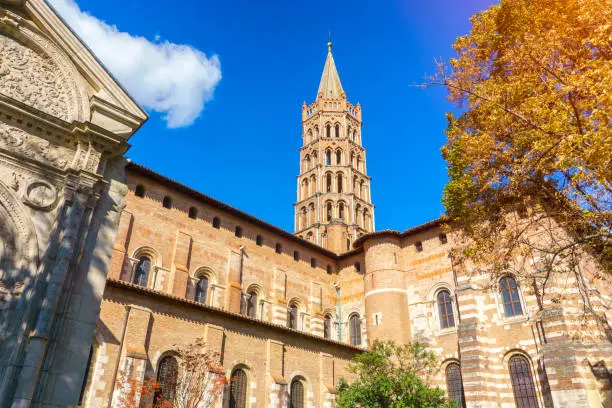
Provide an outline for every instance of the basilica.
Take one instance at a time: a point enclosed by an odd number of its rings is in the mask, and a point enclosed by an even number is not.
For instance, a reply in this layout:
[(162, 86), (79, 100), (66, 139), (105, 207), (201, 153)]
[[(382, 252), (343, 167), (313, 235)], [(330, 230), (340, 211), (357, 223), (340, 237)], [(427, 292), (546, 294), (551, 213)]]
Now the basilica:
[[(351, 377), (347, 363), (376, 339), (423, 343), (439, 356), (439, 370), (431, 385), (440, 387), (462, 408), (508, 407), (587, 408), (612, 407), (612, 345), (608, 332), (594, 325), (588, 338), (572, 335), (580, 317), (581, 301), (541, 305), (521, 278), (508, 273), (492, 285), (474, 269), (455, 264), (450, 256), (455, 236), (436, 219), (403, 231), (376, 231), (362, 124), (362, 105), (351, 103), (344, 92), (329, 42), (318, 89), (313, 103), (303, 105), (301, 143), (293, 232), (288, 232), (127, 159), (129, 140), (148, 116), (44, 0), (0, 0), (0, 408), (120, 407), (125, 387), (117, 378), (122, 372), (138, 380), (155, 377), (170, 400), (177, 388), (177, 349), (201, 337), (218, 357), (231, 381), (217, 407), (334, 408), (339, 379)], [(585, 280), (592, 297), (592, 306), (610, 320), (610, 282), (588, 280), (597, 264), (585, 258)], [(555, 290), (572, 291), (572, 282), (556, 282)]]

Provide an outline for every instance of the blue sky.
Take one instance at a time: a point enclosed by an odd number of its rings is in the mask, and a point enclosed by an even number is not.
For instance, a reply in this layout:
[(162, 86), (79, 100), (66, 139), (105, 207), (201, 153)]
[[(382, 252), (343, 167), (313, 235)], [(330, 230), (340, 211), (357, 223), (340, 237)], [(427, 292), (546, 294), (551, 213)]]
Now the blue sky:
[[(177, 43), (206, 54), (196, 56), (204, 67), (198, 85), (191, 86), (190, 72), (182, 72), (182, 59), (169, 67), (175, 79), (162, 94), (181, 86), (200, 90), (187, 96), (187, 104), (206, 101), (203, 111), (185, 125), (169, 122), (158, 99), (164, 97), (145, 83), (139, 87), (123, 83), (136, 98), (144, 100), (151, 117), (132, 139), (128, 155), (132, 160), (289, 231), (293, 229), (293, 203), (296, 198), (302, 102), (311, 103), (314, 99), (327, 52), (327, 35), (331, 29), (334, 56), (343, 86), (351, 102), (361, 102), (363, 110), (363, 143), (367, 150), (368, 174), (373, 177), (371, 192), (375, 210), (376, 229), (404, 229), (438, 217), (444, 211), (440, 201), (446, 178), (445, 164), (440, 155), (440, 147), (444, 144), (445, 112), (454, 109), (447, 100), (443, 89), (413, 87), (435, 71), (434, 59), (447, 59), (454, 55), (451, 46), (457, 36), (468, 32), (470, 15), (491, 5), (491, 0), (369, 1), (220, 1), (186, 0), (181, 2), (120, 0), (78, 0), (81, 10), (121, 31), (155, 44), (169, 44), (170, 54)], [(137, 81), (142, 76), (136, 69), (130, 75), (116, 75), (123, 82)], [(143, 71), (162, 63), (142, 59)], [(101, 58), (112, 71), (121, 61), (114, 63)], [(73, 0), (54, 0), (68, 4)]]

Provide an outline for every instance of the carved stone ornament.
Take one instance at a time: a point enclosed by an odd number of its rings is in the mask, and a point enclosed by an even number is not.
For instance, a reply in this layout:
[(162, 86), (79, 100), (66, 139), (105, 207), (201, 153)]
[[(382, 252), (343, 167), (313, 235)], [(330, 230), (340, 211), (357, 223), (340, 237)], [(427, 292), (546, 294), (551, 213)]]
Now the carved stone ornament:
[(25, 46), (14, 39), (9, 37), (0, 31), (0, 93), (17, 100), (55, 117), (68, 121), (76, 116), (75, 105), (66, 81), (59, 68), (50, 57)]
[(0, 281), (0, 311), (5, 310), (9, 307), (13, 298), (19, 298), (24, 286), (23, 282), (12, 282), (8, 281), (4, 282)]
[(34, 208), (41, 210), (48, 210), (53, 208), (57, 200), (57, 193), (54, 187), (50, 184), (41, 180), (37, 180), (30, 183), (25, 189), (23, 199), (24, 203)]
[(67, 166), (71, 157), (71, 152), (65, 148), (52, 146), (48, 141), (29, 134), (21, 129), (10, 126), (0, 121), (0, 147), (22, 156), (37, 160), (64, 170)]

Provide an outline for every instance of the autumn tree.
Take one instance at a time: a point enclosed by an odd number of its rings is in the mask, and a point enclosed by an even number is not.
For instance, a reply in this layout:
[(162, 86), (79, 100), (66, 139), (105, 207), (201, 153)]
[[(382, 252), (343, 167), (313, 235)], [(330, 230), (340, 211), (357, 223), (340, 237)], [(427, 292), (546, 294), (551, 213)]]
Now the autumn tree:
[[(461, 115), (448, 114), (447, 141), (441, 152), (448, 163), (449, 181), (445, 188), (443, 200), (450, 224), (457, 233), (458, 249), (452, 254), (458, 265), (478, 265), (477, 273), (487, 272), (494, 276), (511, 272), (523, 280), (526, 288), (536, 295), (540, 304), (563, 301), (563, 296), (580, 293), (586, 311), (595, 315), (585, 278), (594, 281), (610, 279), (612, 256), (610, 241), (612, 226), (612, 132), (610, 126), (612, 115), (612, 8), (609, 0), (501, 0), (499, 4), (473, 15), (470, 34), (457, 39), (454, 45), (457, 57), (439, 66), (439, 74), (430, 82), (446, 86), (451, 100), (460, 107)], [(552, 291), (553, 282), (572, 282), (568, 290)], [(594, 260), (590, 265), (586, 258)]]
[(117, 406), (124, 408), (171, 408), (175, 405), (159, 395), (161, 387), (159, 383), (152, 377), (141, 380), (132, 376), (122, 370), (117, 377), (116, 385), (120, 392), (117, 399)]
[(198, 338), (192, 343), (188, 345), (177, 349), (177, 357), (179, 361), (178, 378), (174, 403), (174, 407), (179, 408), (208, 408), (213, 406), (219, 398), (223, 391), (227, 382), (222, 366), (219, 362), (219, 355), (208, 350), (203, 338)]
[(436, 373), (438, 365), (436, 355), (418, 343), (398, 344), (388, 341), (376, 340), (368, 350), (355, 356), (349, 364), (349, 371), (355, 375), (355, 380), (349, 384), (344, 378), (340, 382), (336, 400), (338, 408), (353, 408), (357, 407), (378, 408), (442, 408), (454, 406), (444, 396), (444, 392), (438, 388), (431, 387), (429, 383), (432, 377)]

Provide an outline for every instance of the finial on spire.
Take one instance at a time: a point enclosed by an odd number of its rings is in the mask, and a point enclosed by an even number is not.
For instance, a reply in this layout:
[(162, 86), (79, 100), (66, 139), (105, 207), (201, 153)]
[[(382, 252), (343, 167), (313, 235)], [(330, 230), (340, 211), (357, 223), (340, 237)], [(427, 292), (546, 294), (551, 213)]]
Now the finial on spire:
[(331, 31), (328, 31), (328, 44), (327, 42), (328, 48), (328, 52), (331, 52), (332, 48), (331, 35)]

